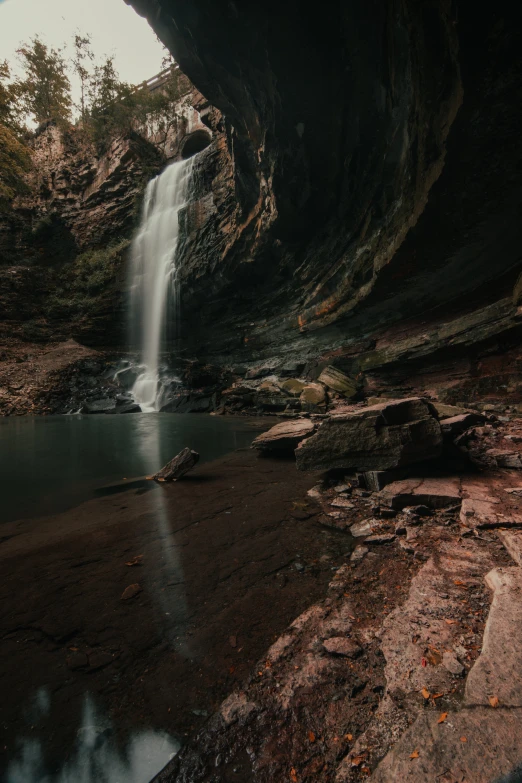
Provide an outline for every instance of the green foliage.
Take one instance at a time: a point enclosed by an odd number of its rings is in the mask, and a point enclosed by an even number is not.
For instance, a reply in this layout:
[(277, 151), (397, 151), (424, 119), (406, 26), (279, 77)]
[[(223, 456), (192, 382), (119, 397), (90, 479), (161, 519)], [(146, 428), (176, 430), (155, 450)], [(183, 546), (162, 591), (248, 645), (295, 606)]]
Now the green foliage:
[(0, 124), (0, 210), (5, 211), (11, 204), (13, 199), (18, 195), (22, 195), (29, 190), (25, 180), (25, 176), (31, 166), (31, 156), (28, 148), (17, 139), (14, 132), (4, 125)]
[(80, 81), (80, 89), (81, 91), (79, 108), (82, 121), (85, 121), (87, 116), (87, 95), (91, 74), (87, 65), (94, 60), (94, 54), (91, 48), (91, 36), (86, 36), (76, 33), (74, 37), (74, 56), (72, 60), (73, 69)]
[(33, 117), (39, 123), (49, 120), (54, 120), (59, 123), (65, 123), (70, 120), (72, 103), (70, 88), (70, 83), (67, 73), (67, 63), (60, 49), (48, 48), (37, 36), (29, 42), (23, 45), (18, 50), (19, 58), (24, 69), (25, 77), (17, 82), (17, 88), (19, 92), (21, 104), (26, 114)]
[(11, 74), (8, 61), (0, 62), (0, 123), (18, 135), (21, 133), (22, 129), (21, 117), (20, 92), (18, 84), (11, 81)]
[(53, 319), (75, 319), (95, 316), (107, 306), (107, 297), (109, 302), (123, 270), (127, 250), (130, 244), (130, 240), (122, 240), (106, 248), (87, 251), (76, 257), (75, 261), (62, 269), (61, 282), (53, 296), (49, 298), (47, 308), (49, 317)]

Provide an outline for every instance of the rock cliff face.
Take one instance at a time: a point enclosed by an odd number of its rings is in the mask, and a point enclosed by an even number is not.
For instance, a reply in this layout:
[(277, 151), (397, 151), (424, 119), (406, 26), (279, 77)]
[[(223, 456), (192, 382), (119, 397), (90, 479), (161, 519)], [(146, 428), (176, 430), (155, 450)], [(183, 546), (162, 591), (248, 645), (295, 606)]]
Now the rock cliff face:
[(170, 161), (182, 157), (187, 144), (194, 143), (202, 133), (210, 140), (211, 132), (200, 119), (200, 112), (208, 111), (208, 103), (183, 74), (177, 78), (181, 97), (167, 132), (161, 133), (153, 128), (141, 127), (127, 136), (115, 139), (103, 154), (99, 154), (79, 126), (61, 129), (52, 122), (40, 127), (31, 141), (33, 164), (28, 183), (31, 188), (28, 196), (18, 200), (9, 213), (0, 215), (0, 334), (4, 341), (16, 338), (43, 343), (75, 338), (85, 344), (121, 348), (125, 342), (125, 268), (129, 241), (137, 224), (145, 185)]
[(246, 5), (220, 0), (126, 0), (149, 20), (199, 90), (223, 116), (214, 111), (215, 143), (201, 156), (201, 199), (187, 211), (188, 237), (182, 271), (182, 343), (187, 351), (215, 364), (249, 365), (268, 361), (273, 368), (299, 356), (307, 366), (308, 377), (317, 377), (326, 364), (363, 376), (367, 391), (418, 389), (454, 400), (504, 396), (521, 400), (519, 295), (512, 293), (520, 270), (520, 127), (522, 75), (520, 26), (512, 3), (501, 1), (485, 12), (468, 0), (323, 2), (321, 9), (295, 1)]

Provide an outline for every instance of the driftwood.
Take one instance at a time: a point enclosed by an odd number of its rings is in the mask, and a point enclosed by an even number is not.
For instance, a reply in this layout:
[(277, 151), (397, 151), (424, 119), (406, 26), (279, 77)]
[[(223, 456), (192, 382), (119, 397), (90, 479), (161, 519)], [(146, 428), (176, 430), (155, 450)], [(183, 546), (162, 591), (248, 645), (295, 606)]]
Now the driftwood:
[(196, 465), (199, 460), (199, 454), (187, 447), (169, 462), (157, 473), (151, 477), (154, 481), (164, 482), (177, 480), (183, 476)]

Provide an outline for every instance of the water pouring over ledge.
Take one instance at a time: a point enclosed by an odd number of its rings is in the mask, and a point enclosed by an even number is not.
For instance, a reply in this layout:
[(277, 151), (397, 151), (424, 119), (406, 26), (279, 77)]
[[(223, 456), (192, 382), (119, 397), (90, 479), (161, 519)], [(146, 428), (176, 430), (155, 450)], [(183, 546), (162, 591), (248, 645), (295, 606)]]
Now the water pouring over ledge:
[(178, 308), (176, 284), (176, 263), (180, 237), (179, 212), (189, 200), (194, 162), (194, 157), (173, 163), (147, 185), (140, 226), (131, 248), (130, 277), (130, 328), (131, 344), (140, 346), (140, 373), (132, 389), (133, 396), (144, 412), (156, 411), (160, 409), (163, 399), (163, 386), (160, 375), (160, 358), (166, 335), (166, 318), (169, 307)]

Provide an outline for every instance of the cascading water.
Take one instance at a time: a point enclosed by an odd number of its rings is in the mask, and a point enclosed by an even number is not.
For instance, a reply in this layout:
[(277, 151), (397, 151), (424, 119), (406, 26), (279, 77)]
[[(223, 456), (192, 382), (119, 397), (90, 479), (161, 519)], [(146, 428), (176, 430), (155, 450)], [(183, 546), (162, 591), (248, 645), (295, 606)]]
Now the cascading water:
[(160, 370), (160, 358), (165, 339), (166, 315), (170, 304), (177, 308), (176, 273), (176, 257), (179, 246), (179, 212), (188, 200), (194, 158), (170, 164), (163, 173), (152, 180), (147, 186), (140, 227), (131, 248), (130, 283), (130, 317), (131, 345), (141, 345), (140, 372), (131, 393), (144, 411), (160, 410), (163, 396), (163, 386)]

